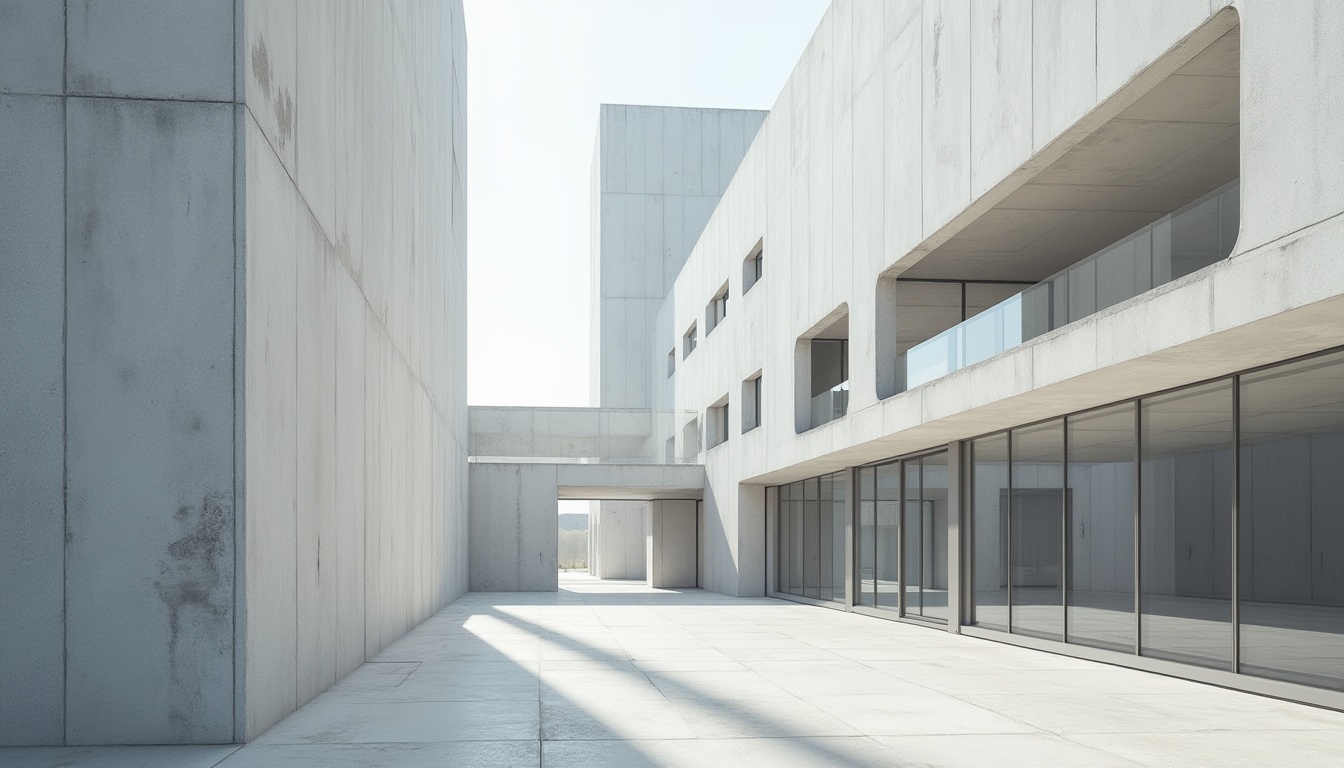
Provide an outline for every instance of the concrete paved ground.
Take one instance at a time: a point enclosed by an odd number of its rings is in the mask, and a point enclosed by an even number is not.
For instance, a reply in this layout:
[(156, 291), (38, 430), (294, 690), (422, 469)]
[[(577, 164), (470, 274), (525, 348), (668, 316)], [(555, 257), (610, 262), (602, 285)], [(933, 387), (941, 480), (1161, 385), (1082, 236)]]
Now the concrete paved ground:
[(902, 765), (975, 766), (1110, 765), (1336, 766), (1344, 762), (1344, 714), (892, 622), (776, 600), (731, 598), (695, 590), (672, 592), (566, 573), (558, 593), (474, 593), (461, 598), (246, 748), (0, 749), (0, 765), (11, 766), (377, 766), (661, 766)]

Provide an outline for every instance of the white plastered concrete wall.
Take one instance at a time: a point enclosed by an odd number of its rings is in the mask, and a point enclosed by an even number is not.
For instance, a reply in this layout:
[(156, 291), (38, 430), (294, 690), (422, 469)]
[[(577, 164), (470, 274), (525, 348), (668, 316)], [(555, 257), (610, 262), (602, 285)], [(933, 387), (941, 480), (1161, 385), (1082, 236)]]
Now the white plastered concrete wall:
[(378, 3), (276, 0), (248, 0), (243, 6), (244, 37), (239, 48), (245, 91), (240, 141), (246, 152), (246, 380), (243, 642), (247, 664), (239, 685), (239, 739), (250, 739), (330, 685), (467, 589), (467, 415), (465, 403), (466, 179), (466, 38), (461, 2)]
[[(1319, 97), (1339, 89), (1344, 8), (1325, 0), (1286, 5), (1265, 0), (1013, 1), (923, 0), (836, 1), (828, 11), (661, 307), (648, 356), (653, 370), (726, 278), (730, 283), (730, 317), (678, 369), (654, 400), (655, 407), (702, 411), (756, 372), (763, 371), (763, 427), (742, 435), (736, 406), (728, 443), (706, 451), (704, 587), (731, 594), (759, 594), (763, 586), (763, 484), (797, 479), (1344, 343), (1338, 299), (1344, 292), (1338, 214), (1344, 210), (1344, 166), (1333, 138), (1344, 115), (1344, 100)], [(1133, 79), (1203, 24), (1222, 29), (1239, 20), (1241, 37), (1242, 231), (1232, 259), (937, 382), (880, 402), (875, 391), (876, 280), (889, 268), (919, 259), (922, 244), (946, 235), (976, 206), (986, 207), (1035, 172), (1033, 163), (1090, 133), (1088, 121), (1137, 97)], [(802, 434), (795, 433), (792, 376), (795, 339), (841, 304), (850, 308), (851, 377), (850, 416)], [(764, 277), (742, 296), (741, 261), (764, 239)], [(1213, 18), (1230, 4), (1240, 15)]]

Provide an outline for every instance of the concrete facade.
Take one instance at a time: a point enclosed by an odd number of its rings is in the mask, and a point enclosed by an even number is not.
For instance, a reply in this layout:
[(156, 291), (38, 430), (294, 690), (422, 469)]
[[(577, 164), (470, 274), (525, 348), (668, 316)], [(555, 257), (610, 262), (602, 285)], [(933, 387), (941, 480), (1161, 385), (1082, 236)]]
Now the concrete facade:
[(113, 3), (45, 0), (0, 3), (0, 284), (5, 332), (0, 339), (0, 392), (9, 407), (0, 419), (0, 615), (0, 744), (226, 743), (250, 739), (331, 685), (466, 589), (465, 224), (465, 34), (461, 3), (177, 2)]
[[(834, 1), (661, 302), (642, 365), (627, 363), (627, 375), (645, 375), (655, 409), (694, 413), (701, 440), (677, 442), (678, 452), (706, 467), (700, 586), (734, 596), (775, 594), (777, 516), (767, 488), (881, 461), (951, 446), (952, 478), (969, 476), (959, 457), (971, 438), (1319, 352), (1343, 345), (1344, 274), (1334, 258), (1344, 204), (1344, 166), (1330, 140), (1337, 101), (1312, 95), (1336, 91), (1344, 62), (1330, 55), (1340, 13), (1330, 3), (1214, 2), (949, 2), (945, 0)], [(1239, 183), (1239, 223), (1229, 257), (1135, 295), (913, 388), (893, 373), (913, 344), (1041, 280), (1229, 181)], [(950, 631), (968, 631), (970, 598), (962, 592), (971, 501), (957, 486), (942, 503), (952, 507), (933, 546), (953, 569), (946, 584)], [(846, 404), (833, 421), (818, 423), (809, 343), (815, 338), (847, 341)], [(842, 551), (847, 547), (843, 607), (855, 609), (855, 497), (850, 495)], [(938, 326), (933, 287), (949, 279), (962, 285), (960, 316)], [(595, 368), (602, 373), (638, 345), (595, 338)], [(602, 157), (642, 143), (603, 120), (597, 153)], [(727, 285), (727, 312), (706, 335), (707, 313)], [(600, 239), (595, 263), (606, 264), (630, 249)], [(608, 231), (609, 205), (595, 197), (595, 233)], [(1324, 701), (1309, 689), (1297, 687), (1275, 694)], [(729, 428), (708, 438), (703, 431), (722, 420), (725, 405)], [(1218, 684), (1257, 687), (1243, 675), (1229, 675)], [(693, 323), (699, 331), (693, 352), (684, 340)], [(1224, 573), (1208, 589), (1229, 589)]]

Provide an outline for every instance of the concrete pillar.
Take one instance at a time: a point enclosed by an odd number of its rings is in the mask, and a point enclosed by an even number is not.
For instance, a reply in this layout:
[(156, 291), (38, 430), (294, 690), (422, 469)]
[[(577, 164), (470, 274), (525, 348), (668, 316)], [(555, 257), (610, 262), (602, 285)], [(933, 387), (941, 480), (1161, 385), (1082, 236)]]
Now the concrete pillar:
[(646, 538), (648, 585), (655, 588), (693, 588), (697, 586), (697, 503), (693, 500), (661, 500), (650, 502), (648, 533)]

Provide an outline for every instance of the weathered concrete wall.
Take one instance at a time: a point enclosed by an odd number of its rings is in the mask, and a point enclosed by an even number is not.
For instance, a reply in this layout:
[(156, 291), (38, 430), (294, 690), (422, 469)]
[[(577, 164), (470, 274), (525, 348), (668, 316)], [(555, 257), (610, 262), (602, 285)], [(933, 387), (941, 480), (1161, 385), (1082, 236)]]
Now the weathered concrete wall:
[(229, 742), (234, 738), (235, 500), (235, 150), (234, 3), (124, 3), (38, 1), (0, 4), (0, 208), (0, 280), (4, 317), (0, 339), (0, 446), (0, 732), (0, 744)]
[(246, 666), (240, 686), (239, 739), (249, 739), (316, 695), (461, 593), (467, 587), (467, 414), (465, 404), (465, 130), (466, 44), (461, 2), (379, 3), (276, 0), (243, 3), (244, 38), (239, 47), (244, 86), (241, 142), (246, 148), (245, 198), (247, 231), (244, 585)]
[(219, 743), (250, 738), (333, 682), (466, 588), (465, 227), (465, 37), (460, 3), (413, 3), (37, 0), (0, 3), (0, 395), (0, 672), (0, 744)]

